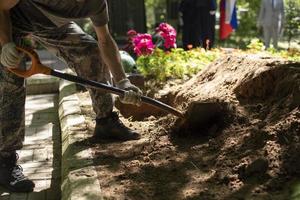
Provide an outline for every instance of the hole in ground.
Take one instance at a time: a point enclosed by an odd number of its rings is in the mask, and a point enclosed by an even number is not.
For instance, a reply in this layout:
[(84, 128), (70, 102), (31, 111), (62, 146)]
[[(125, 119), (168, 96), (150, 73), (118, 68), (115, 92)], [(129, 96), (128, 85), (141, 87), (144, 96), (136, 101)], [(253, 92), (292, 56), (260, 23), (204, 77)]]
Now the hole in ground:
[(228, 103), (220, 102), (192, 102), (189, 106), (187, 111), (185, 115), (185, 119), (178, 119), (175, 123), (173, 128), (172, 133), (181, 137), (182, 136), (186, 137), (187, 136), (210, 136), (215, 137), (219, 130), (223, 129), (230, 119)]

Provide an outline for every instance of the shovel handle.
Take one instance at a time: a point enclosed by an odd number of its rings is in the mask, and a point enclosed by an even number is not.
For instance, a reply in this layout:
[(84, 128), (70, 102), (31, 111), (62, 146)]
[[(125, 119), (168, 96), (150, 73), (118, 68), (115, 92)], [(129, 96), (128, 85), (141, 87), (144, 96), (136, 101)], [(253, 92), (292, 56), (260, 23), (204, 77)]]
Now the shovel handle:
[[(33, 76), (31, 75), (40, 74), (49, 75), (64, 79), (73, 82), (86, 86), (89, 86), (95, 88), (101, 89), (104, 91), (121, 96), (125, 96), (124, 95), (126, 91), (112, 86), (97, 82), (85, 79), (84, 79), (80, 77), (54, 70), (42, 64), (37, 53), (34, 50), (26, 48), (17, 47), (17, 51), (18, 50), (24, 53), (28, 56), (29, 56), (32, 62), (30, 69), (26, 70), (22, 70), (18, 69), (8, 68), (8, 70), (17, 75), (21, 77), (26, 78)], [(144, 96), (141, 97), (142, 102), (160, 109), (172, 114), (178, 117), (183, 118), (185, 118), (184, 117), (183, 113), (168, 105), (154, 99)]]
[(38, 55), (34, 50), (27, 48), (16, 47), (17, 50), (24, 53), (25, 54), (31, 58), (32, 63), (31, 67), (27, 70), (23, 70), (14, 68), (7, 68), (9, 71), (17, 75), (18, 76), (25, 78), (31, 77), (33, 75), (37, 74), (41, 74), (50, 75), (51, 73), (51, 68), (50, 68), (46, 66), (41, 63)]
[[(80, 77), (65, 73), (56, 70), (52, 70), (50, 75), (66, 80), (77, 83), (81, 85), (103, 90), (103, 91), (111, 93), (123, 97), (126, 91), (122, 89), (105, 84), (90, 80), (84, 79)], [(181, 118), (184, 118), (184, 114), (174, 108), (164, 103), (146, 96), (141, 96), (141, 101), (151, 106), (158, 108), (174, 115)]]

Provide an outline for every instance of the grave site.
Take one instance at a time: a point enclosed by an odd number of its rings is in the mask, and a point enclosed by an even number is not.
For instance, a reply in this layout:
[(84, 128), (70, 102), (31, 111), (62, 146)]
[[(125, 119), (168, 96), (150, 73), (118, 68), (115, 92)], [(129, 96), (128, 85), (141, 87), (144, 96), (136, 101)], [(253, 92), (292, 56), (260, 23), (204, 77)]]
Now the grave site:
[[(298, 194), (300, 165), (299, 159), (300, 115), (300, 63), (261, 54), (239, 53), (224, 54), (212, 64), (207, 66), (191, 79), (180, 84), (171, 84), (154, 94), (155, 98), (184, 112), (184, 118), (180, 118), (146, 105), (138, 107), (123, 105), (117, 102), (118, 109), (123, 116), (122, 121), (129, 127), (138, 131), (143, 136), (140, 140), (121, 143), (100, 142), (96, 143), (91, 139), (84, 140), (80, 145), (93, 146), (93, 161), (97, 170), (102, 192), (106, 199), (229, 199), (268, 199), (277, 200), (290, 199)], [(80, 97), (81, 107), (91, 135), (95, 123), (88, 92), (82, 91), (76, 94)]]

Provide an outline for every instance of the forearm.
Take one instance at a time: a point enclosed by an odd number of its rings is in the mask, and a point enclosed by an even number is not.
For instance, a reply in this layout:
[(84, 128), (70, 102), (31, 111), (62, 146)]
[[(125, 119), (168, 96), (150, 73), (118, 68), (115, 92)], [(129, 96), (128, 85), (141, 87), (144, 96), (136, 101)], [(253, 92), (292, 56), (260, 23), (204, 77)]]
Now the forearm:
[(2, 47), (4, 44), (12, 41), (12, 27), (10, 19), (9, 12), (8, 10), (0, 10), (0, 43)]
[(112, 74), (115, 81), (118, 82), (126, 77), (123, 67), (121, 63), (121, 59), (120, 55), (119, 50), (114, 40), (111, 36), (110, 34), (101, 34), (96, 28), (96, 32), (98, 36), (100, 52), (102, 53), (102, 58), (103, 56), (104, 61), (108, 66)]

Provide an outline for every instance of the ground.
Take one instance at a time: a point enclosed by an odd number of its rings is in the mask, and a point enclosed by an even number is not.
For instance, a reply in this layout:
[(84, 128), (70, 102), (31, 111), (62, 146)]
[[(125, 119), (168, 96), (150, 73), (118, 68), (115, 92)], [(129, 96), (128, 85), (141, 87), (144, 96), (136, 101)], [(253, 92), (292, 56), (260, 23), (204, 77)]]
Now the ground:
[[(236, 54), (232, 53), (223, 57), (204, 69), (192, 79), (181, 85), (174, 86), (164, 90), (159, 99), (181, 110), (187, 110), (187, 121), (183, 122), (172, 115), (163, 115), (141, 108), (137, 109), (143, 112), (149, 112), (152, 116), (143, 113), (144, 118), (138, 117), (139, 121), (134, 121), (135, 117), (121, 120), (128, 126), (139, 131), (143, 138), (138, 141), (119, 143), (87, 141), (86, 145), (93, 145), (94, 161), (103, 193), (106, 199), (130, 199), (135, 200), (146, 199), (188, 199), (219, 200), (223, 199), (238, 200), (277, 200), (300, 199), (300, 163), (299, 159), (300, 143), (300, 63), (290, 62), (285, 60), (262, 55)], [(87, 92), (78, 92), (81, 102), (81, 108), (86, 118), (91, 136), (95, 124), (89, 96)]]

